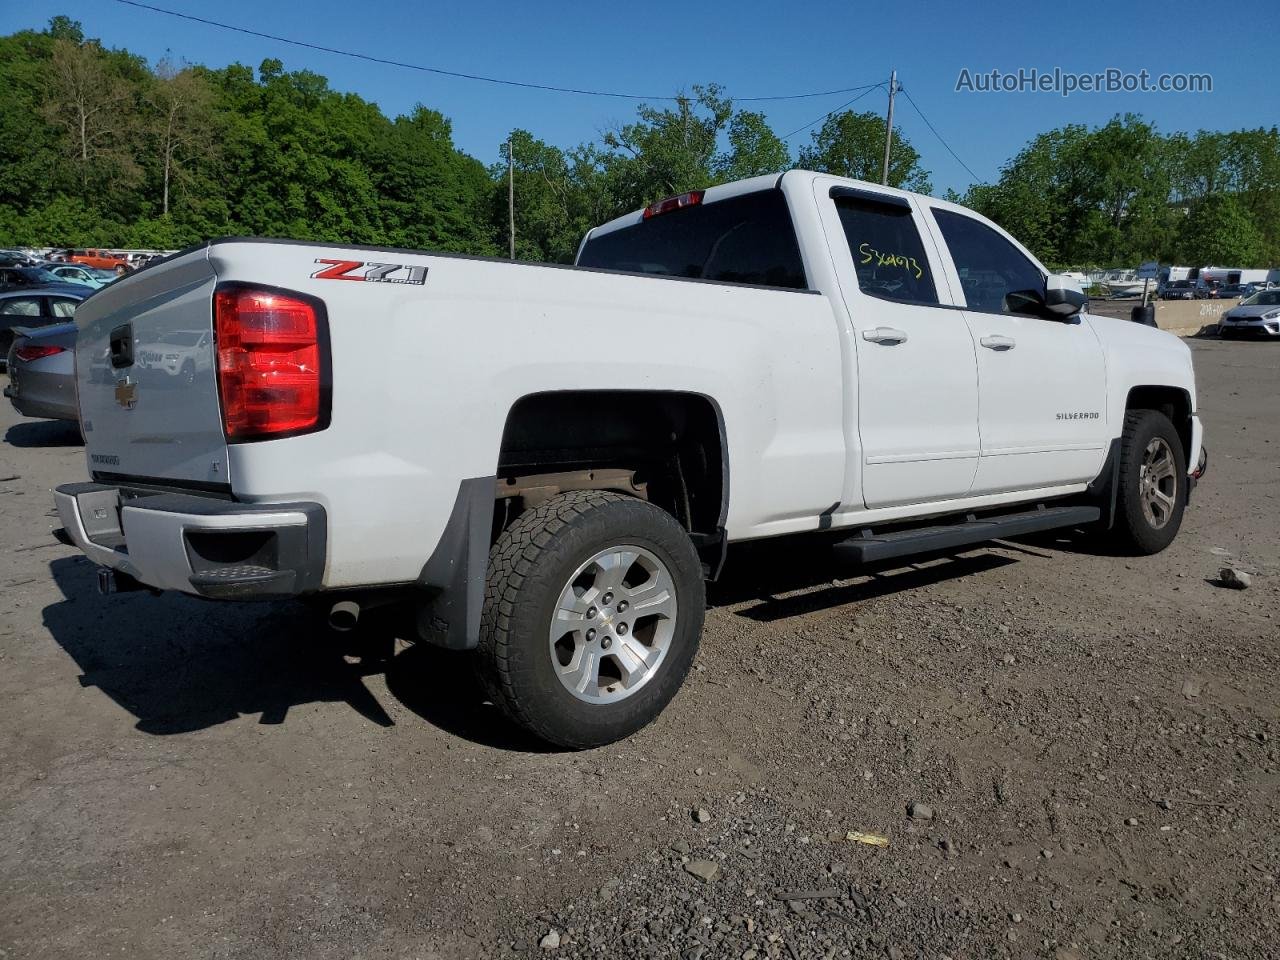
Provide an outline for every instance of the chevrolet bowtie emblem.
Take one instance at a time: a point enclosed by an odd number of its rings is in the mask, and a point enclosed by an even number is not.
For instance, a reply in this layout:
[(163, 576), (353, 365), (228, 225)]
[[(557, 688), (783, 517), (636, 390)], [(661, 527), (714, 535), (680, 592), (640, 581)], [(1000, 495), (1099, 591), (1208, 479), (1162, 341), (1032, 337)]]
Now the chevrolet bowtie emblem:
[(136, 402), (136, 383), (127, 377), (118, 380), (114, 393), (114, 397), (119, 405), (126, 409), (134, 409)]

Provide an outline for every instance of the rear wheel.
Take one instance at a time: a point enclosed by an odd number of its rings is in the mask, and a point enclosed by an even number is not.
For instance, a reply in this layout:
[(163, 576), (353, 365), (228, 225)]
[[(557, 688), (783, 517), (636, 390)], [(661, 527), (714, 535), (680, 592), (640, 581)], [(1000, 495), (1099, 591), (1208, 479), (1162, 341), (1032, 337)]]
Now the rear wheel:
[(520, 517), (501, 534), (491, 551), (478, 655), (480, 676), (491, 698), (509, 717), (544, 740), (573, 750), (605, 744), (632, 734), (654, 719), (672, 698), (690, 669), (701, 634), (705, 600), (700, 561), (684, 529), (668, 513), (646, 502), (606, 491), (579, 491), (558, 495)]
[(1181, 441), (1174, 426), (1164, 414), (1150, 410), (1135, 410), (1127, 412), (1121, 442), (1114, 538), (1123, 549), (1142, 554), (1154, 554), (1166, 548), (1178, 534), (1187, 497), (1187, 477), (1186, 458)]

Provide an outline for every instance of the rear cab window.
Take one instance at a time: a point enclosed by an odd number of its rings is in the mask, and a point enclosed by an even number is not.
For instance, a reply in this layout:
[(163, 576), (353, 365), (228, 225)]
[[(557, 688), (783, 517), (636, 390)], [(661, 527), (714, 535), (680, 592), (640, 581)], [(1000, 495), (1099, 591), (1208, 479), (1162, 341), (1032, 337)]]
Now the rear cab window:
[(622, 228), (590, 236), (578, 257), (577, 266), (665, 276), (801, 290), (808, 286), (793, 221), (781, 190), (770, 189), (671, 210)]

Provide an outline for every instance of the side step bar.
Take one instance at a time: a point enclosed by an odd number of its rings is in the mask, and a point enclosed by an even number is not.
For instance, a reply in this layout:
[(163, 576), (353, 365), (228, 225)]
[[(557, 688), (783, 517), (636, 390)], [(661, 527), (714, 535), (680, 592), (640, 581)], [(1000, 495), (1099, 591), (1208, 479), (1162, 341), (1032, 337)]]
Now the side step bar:
[(838, 552), (859, 562), (870, 562), (955, 548), (1000, 538), (1008, 538), (1046, 530), (1084, 525), (1097, 522), (1102, 512), (1095, 506), (1069, 506), (1047, 507), (1042, 505), (1036, 510), (1004, 515), (977, 518), (973, 516), (962, 522), (881, 533), (866, 529), (859, 535), (835, 544)]

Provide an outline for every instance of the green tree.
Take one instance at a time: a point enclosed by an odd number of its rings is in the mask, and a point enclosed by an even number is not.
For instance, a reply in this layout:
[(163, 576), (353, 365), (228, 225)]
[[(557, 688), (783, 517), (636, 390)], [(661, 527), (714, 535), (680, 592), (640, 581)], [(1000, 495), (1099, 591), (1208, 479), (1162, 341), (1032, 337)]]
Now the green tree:
[(718, 138), (732, 116), (732, 104), (717, 84), (693, 87), (693, 96), (679, 95), (673, 108), (658, 109), (648, 105), (638, 107), (636, 121), (604, 133), (603, 142), (612, 152), (603, 159), (614, 193), (626, 207), (634, 208), (663, 197), (705, 187), (714, 182), (713, 163), (716, 155)]
[(67, 155), (84, 190), (118, 186), (130, 187), (140, 180), (140, 168), (135, 158), (135, 91), (126, 77), (117, 72), (108, 56), (96, 42), (77, 43), (69, 39), (54, 39), (48, 74), (48, 94), (43, 111), (45, 118), (62, 132)]
[(169, 217), (171, 186), (175, 181), (184, 187), (191, 182), (189, 167), (203, 160), (211, 162), (216, 152), (218, 140), (214, 134), (213, 91), (204, 73), (188, 67), (177, 68), (169, 60), (163, 60), (155, 67), (154, 78), (143, 98), (150, 109), (147, 131), (159, 158), (161, 189), (161, 216)]
[[(617, 213), (598, 154), (581, 148), (567, 153), (536, 138), (527, 131), (516, 129), (509, 135), (514, 161), (513, 178), (515, 199), (517, 258), (555, 262), (572, 262), (585, 231)], [(508, 229), (508, 205), (506, 152), (503, 148), (501, 159), (489, 170), (496, 186), (491, 200), (492, 220), (499, 227), (497, 234), (505, 242)]]
[(739, 111), (729, 121), (727, 135), (729, 150), (716, 158), (713, 165), (716, 177), (722, 181), (730, 181), (784, 171), (792, 165), (788, 148), (769, 126), (763, 114), (757, 112)]
[(1038, 135), (1003, 168), (998, 183), (972, 187), (966, 202), (1013, 233), (1045, 262), (1061, 266), (1111, 265), (1165, 258), (1171, 251), (1177, 216), (1169, 201), (1173, 172), (1166, 140), (1140, 118), (1128, 114), (1092, 130), (1083, 125), (1069, 125)]
[(9, 222), (16, 222), (21, 212), (49, 202), (57, 190), (66, 152), (60, 139), (61, 132), (46, 121), (42, 107), (47, 97), (49, 65), (55, 39), (47, 32), (23, 31), (0, 39), (0, 88), (4, 93), (0, 100), (0, 210), (10, 210)]
[(1231, 195), (1215, 194), (1205, 198), (1195, 205), (1181, 225), (1178, 236), (1179, 253), (1184, 262), (1198, 266), (1213, 265), (1240, 267), (1257, 267), (1268, 265), (1262, 260), (1264, 247), (1262, 234), (1249, 217), (1245, 203)]
[[(883, 172), (885, 126), (883, 118), (869, 112), (845, 111), (829, 116), (819, 129), (811, 135), (811, 143), (800, 150), (799, 164), (802, 168), (879, 183)], [(920, 156), (901, 132), (896, 129), (890, 151), (888, 185), (923, 193), (930, 193), (932, 188), (927, 171), (920, 165)]]

